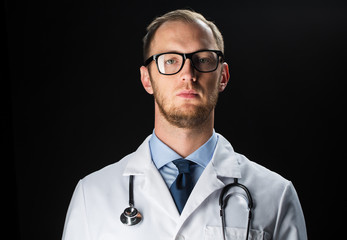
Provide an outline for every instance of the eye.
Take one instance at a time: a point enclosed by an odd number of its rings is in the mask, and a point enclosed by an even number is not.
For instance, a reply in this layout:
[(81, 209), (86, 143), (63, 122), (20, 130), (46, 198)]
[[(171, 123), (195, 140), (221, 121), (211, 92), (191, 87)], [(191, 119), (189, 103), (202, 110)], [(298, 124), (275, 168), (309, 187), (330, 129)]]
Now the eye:
[(211, 59), (209, 58), (199, 58), (198, 61), (199, 64), (204, 64), (212, 62), (211, 61)]
[(171, 65), (176, 63), (177, 61), (174, 59), (169, 59), (165, 61), (166, 66), (167, 65)]

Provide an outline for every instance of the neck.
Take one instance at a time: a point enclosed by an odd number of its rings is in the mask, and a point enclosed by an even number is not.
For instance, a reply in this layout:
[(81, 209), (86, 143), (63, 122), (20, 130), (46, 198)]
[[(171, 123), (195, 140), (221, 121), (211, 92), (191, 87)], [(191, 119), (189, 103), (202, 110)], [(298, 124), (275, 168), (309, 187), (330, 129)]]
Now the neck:
[(213, 133), (214, 119), (214, 110), (212, 110), (207, 120), (201, 125), (195, 128), (180, 128), (171, 124), (160, 114), (156, 112), (155, 119), (155, 133), (158, 138), (172, 149), (177, 153), (184, 158), (188, 156), (196, 150), (205, 143), (206, 143)]

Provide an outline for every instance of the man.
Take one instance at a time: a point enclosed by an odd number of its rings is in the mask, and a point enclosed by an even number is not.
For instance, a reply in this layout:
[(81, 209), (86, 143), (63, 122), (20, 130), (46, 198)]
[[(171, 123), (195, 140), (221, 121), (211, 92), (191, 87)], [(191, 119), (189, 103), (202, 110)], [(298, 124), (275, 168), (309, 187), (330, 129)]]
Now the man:
[(154, 96), (155, 112), (154, 131), (135, 152), (115, 163), (87, 176), (78, 183), (68, 210), (63, 236), (63, 240), (166, 239), (270, 239), (286, 240), (307, 239), (303, 213), (296, 193), (292, 184), (277, 174), (249, 160), (244, 156), (235, 152), (229, 142), (221, 135), (214, 132), (214, 112), (219, 93), (225, 89), (229, 80), (228, 64), (223, 59), (223, 38), (216, 26), (199, 14), (188, 10), (177, 10), (156, 18), (147, 28), (148, 32), (144, 39), (144, 52), (145, 64), (140, 68), (142, 84), (145, 90)]

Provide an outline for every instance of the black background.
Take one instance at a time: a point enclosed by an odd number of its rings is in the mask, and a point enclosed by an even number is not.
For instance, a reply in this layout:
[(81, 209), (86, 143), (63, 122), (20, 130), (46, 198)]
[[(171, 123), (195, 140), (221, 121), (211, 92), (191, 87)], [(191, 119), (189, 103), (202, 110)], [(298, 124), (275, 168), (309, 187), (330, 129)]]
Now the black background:
[(345, 224), (346, 208), (346, 197), (343, 172), (346, 165), (345, 140), (345, 101), (347, 22), (346, 5), (339, 1), (272, 1), (171, 1), (14, 1), (4, 1), (3, 30), (6, 36), (2, 49), (4, 61), (1, 85), (2, 157), (2, 195), (5, 202), (3, 206), (7, 223), (5, 227), (12, 239), (60, 239), (69, 202), (77, 181), (90, 173), (118, 160), (135, 149), (153, 129), (153, 98), (143, 90), (140, 81), (139, 67), (142, 63), (142, 40), (146, 27), (154, 17), (174, 9), (190, 7), (216, 23), (224, 35), (226, 60), (231, 68), (231, 80), (225, 92), (221, 94), (217, 107), (215, 129), (229, 139), (236, 151), (280, 174), (294, 183), (303, 207), (310, 239), (337, 239)]

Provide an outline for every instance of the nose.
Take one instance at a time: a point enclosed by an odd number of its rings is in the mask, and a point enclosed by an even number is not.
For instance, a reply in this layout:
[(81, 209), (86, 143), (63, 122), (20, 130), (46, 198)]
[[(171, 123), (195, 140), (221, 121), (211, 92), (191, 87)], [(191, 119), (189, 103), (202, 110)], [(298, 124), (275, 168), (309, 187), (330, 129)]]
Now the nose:
[(180, 72), (180, 77), (182, 81), (191, 81), (195, 82), (196, 80), (196, 72), (194, 68), (190, 59), (186, 59), (184, 64)]

